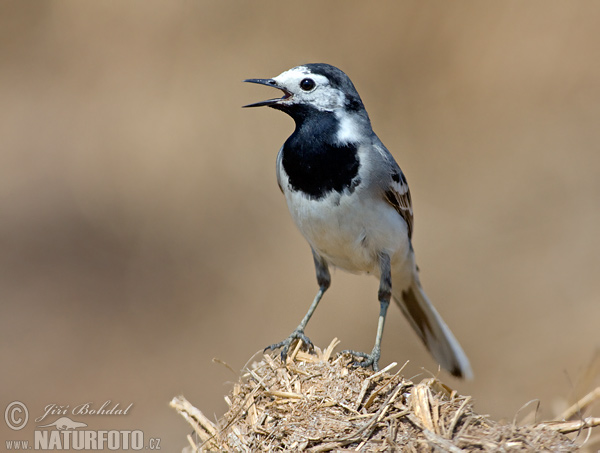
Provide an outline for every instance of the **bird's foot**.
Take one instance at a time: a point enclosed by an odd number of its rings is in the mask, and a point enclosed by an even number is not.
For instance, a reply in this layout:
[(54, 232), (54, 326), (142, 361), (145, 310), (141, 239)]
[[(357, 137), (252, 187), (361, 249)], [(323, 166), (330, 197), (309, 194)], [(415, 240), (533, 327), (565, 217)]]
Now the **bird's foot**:
[(264, 349), (265, 353), (268, 349), (269, 350), (273, 351), (281, 348), (281, 354), (280, 354), (282, 362), (285, 364), (290, 347), (298, 341), (301, 341), (307, 350), (312, 353), (314, 350), (314, 346), (310, 339), (305, 335), (303, 330), (298, 328), (294, 330), (290, 336), (281, 342), (268, 346)]
[(359, 352), (351, 350), (344, 350), (340, 353), (342, 354), (346, 353), (351, 355), (356, 358), (363, 359), (359, 361), (354, 361), (350, 364), (355, 367), (361, 367), (365, 368), (372, 367), (373, 371), (379, 371), (378, 363), (381, 353), (378, 348), (374, 348), (372, 352), (369, 354), (363, 352)]

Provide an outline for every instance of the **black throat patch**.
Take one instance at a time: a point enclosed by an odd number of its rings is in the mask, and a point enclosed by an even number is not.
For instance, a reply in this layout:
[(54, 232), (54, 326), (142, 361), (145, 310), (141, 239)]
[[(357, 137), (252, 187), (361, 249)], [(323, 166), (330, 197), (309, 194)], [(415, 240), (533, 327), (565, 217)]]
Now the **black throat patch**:
[(322, 198), (332, 191), (342, 192), (346, 189), (353, 190), (360, 183), (358, 172), (360, 164), (358, 156), (357, 145), (350, 143), (341, 145), (335, 143), (335, 137), (337, 133), (338, 123), (334, 115), (327, 113), (317, 114), (313, 111), (299, 122), (296, 121), (297, 127), (295, 132), (288, 138), (283, 147), (282, 154), (282, 166), (288, 176), (292, 190), (301, 191), (313, 199), (318, 199)]

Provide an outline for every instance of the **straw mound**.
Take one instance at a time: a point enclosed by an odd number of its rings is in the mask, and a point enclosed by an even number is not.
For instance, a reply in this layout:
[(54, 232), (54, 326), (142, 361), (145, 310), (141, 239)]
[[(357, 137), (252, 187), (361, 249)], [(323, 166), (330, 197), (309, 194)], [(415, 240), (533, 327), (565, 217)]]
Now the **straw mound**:
[(186, 451), (206, 451), (305, 450), (316, 452), (335, 450), (374, 451), (397, 449), (412, 451), (575, 451), (579, 447), (564, 434), (600, 424), (600, 419), (589, 419), (572, 422), (552, 422), (523, 426), (500, 424), (474, 412), (470, 397), (459, 395), (433, 377), (416, 384), (403, 378), (398, 370), (394, 375), (387, 372), (396, 366), (395, 363), (376, 373), (349, 365), (351, 358), (344, 354), (332, 360), (332, 350), (338, 344), (335, 340), (324, 352), (315, 347), (316, 355), (309, 355), (296, 349), (285, 366), (277, 359), (266, 354), (261, 362), (254, 363), (226, 399), (230, 410), (214, 424), (182, 397), (174, 398), (171, 404), (193, 427), (197, 437), (187, 436), (191, 446)]

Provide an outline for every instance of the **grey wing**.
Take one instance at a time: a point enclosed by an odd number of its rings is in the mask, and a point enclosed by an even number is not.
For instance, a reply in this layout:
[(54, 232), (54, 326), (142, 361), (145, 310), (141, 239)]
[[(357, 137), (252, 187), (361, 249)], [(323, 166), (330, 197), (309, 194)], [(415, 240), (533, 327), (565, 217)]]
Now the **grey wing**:
[(391, 154), (380, 141), (375, 147), (383, 159), (387, 168), (385, 172), (388, 176), (383, 178), (382, 184), (383, 193), (386, 201), (393, 206), (398, 213), (407, 223), (409, 238), (412, 238), (413, 226), (413, 215), (412, 202), (409, 187), (406, 179), (403, 173)]

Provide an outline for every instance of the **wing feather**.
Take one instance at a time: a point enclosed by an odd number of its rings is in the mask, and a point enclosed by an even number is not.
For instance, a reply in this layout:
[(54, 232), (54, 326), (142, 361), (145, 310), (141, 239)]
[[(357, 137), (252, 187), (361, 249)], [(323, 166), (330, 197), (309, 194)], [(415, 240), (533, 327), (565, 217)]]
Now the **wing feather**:
[(409, 238), (412, 238), (413, 224), (413, 212), (410, 191), (405, 177), (399, 168), (392, 175), (392, 181), (384, 194), (386, 201), (392, 205), (395, 209), (403, 218), (406, 222), (408, 227), (408, 232)]

